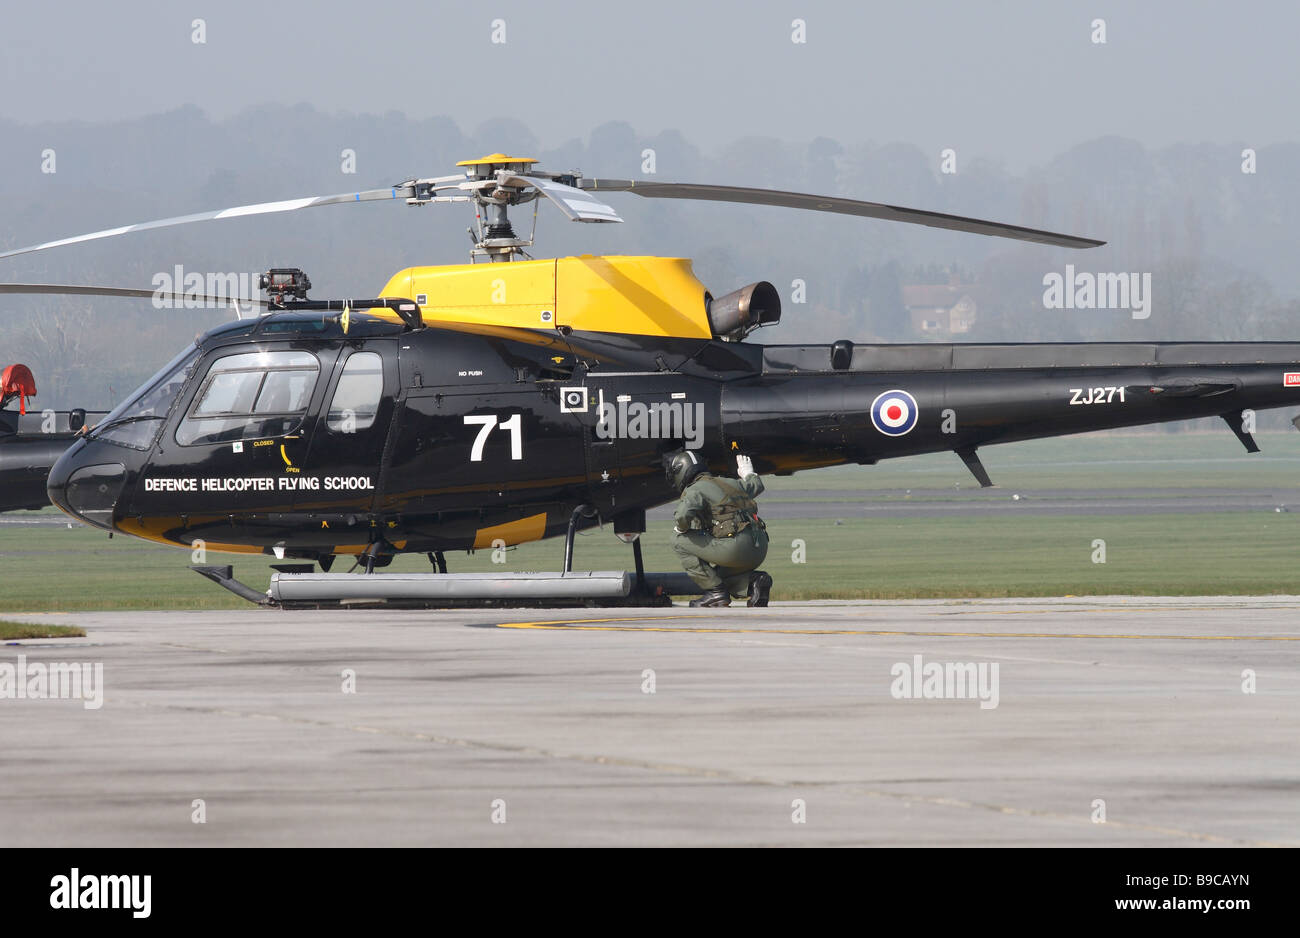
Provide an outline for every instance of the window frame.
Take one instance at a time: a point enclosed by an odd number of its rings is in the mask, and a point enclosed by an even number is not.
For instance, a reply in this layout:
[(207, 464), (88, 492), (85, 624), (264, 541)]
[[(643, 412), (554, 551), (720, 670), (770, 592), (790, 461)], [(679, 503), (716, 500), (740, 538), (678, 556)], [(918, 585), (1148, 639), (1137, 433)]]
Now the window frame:
[[(338, 370), (338, 375), (329, 392), (328, 400), (322, 402), (322, 415), (327, 433), (344, 435), (371, 429), (378, 420), (383, 407), (386, 385), (387, 387), (385, 355), (375, 349), (365, 348), (351, 351)], [(359, 422), (352, 431), (346, 431), (336, 426), (332, 414), (334, 403), (345, 380), (348, 376), (348, 369), (355, 358), (362, 355), (371, 355), (377, 359), (378, 393), (373, 402), (374, 410), (369, 417), (369, 421), (362, 426)]]
[[(212, 359), (196, 391), (187, 404), (172, 435), (177, 446), (187, 447), (225, 445), (246, 440), (271, 439), (287, 436), (300, 430), (311, 411), (312, 398), (320, 385), (322, 363), (318, 354), (302, 349), (262, 349), (252, 352), (236, 347), (231, 353)], [(226, 411), (199, 413), (199, 409), (214, 382), (224, 375), (244, 374), (260, 373), (258, 384), (246, 411)], [(257, 411), (257, 405), (271, 373), (306, 373), (312, 376), (311, 386), (304, 394), (302, 408), (295, 410)], [(202, 424), (209, 421), (244, 420), (244, 431), (253, 424), (264, 425), (268, 420), (296, 418), (296, 423), (275, 433), (244, 435), (234, 438), (218, 440), (207, 439), (213, 434), (200, 434), (188, 441), (182, 439), (182, 432), (188, 424)], [(305, 361), (295, 366), (276, 367), (273, 361), (265, 364), (231, 368), (219, 368), (221, 362), (242, 356), (278, 356), (297, 355), (312, 359), (314, 367)]]

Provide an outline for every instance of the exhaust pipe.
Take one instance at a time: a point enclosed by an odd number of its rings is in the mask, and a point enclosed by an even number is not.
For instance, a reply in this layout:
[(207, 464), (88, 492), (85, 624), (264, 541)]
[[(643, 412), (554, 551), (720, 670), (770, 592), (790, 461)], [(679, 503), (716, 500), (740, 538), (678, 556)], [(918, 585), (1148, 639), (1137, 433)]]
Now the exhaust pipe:
[(781, 315), (780, 300), (777, 290), (770, 282), (762, 281), (747, 286), (715, 299), (706, 295), (706, 307), (711, 328), (717, 337), (730, 341), (739, 341), (755, 328), (778, 323)]

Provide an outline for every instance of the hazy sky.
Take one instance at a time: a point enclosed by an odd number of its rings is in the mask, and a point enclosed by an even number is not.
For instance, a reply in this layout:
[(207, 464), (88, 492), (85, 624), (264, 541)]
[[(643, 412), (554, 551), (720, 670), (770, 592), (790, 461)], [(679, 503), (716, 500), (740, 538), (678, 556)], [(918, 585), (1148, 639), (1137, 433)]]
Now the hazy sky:
[[(256, 104), (307, 102), (327, 112), (381, 113), (398, 109), (413, 118), (447, 115), (468, 131), (489, 117), (519, 118), (549, 147), (611, 120), (624, 120), (646, 135), (674, 127), (706, 149), (752, 134), (799, 142), (823, 135), (845, 142), (899, 141), (1004, 160), (1013, 171), (1104, 133), (1130, 136), (1148, 145), (1208, 141), (1260, 147), (1296, 137), (1294, 118), (1300, 94), (1300, 4), (1280, 2), (1008, 0), (859, 3), (806, 0), (582, 2), (502, 0), (447, 4), (399, 0), (284, 2), (261, 0), (98, 0), (41, 4), (6, 2), (0, 16), (0, 117), (26, 122), (118, 119), (195, 104), (219, 119)], [(1105, 19), (1106, 44), (1092, 43), (1093, 20)], [(192, 43), (192, 20), (206, 23), (206, 44)], [(806, 22), (806, 43), (791, 42), (794, 19)], [(493, 20), (505, 20), (505, 43), (492, 43)]]

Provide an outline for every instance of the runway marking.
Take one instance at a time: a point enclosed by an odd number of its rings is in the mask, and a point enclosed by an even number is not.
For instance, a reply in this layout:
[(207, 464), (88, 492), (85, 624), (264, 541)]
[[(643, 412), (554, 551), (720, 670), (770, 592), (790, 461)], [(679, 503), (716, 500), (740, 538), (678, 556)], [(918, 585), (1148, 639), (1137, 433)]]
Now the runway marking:
[(948, 631), (819, 629), (663, 626), (626, 626), (586, 623), (605, 623), (674, 620), (691, 617), (661, 616), (498, 623), (473, 627), (527, 630), (640, 632), (666, 632), (716, 634), (846, 635), (912, 637), (1029, 638), (1109, 639), (1199, 641), (1267, 641), (1298, 642), (1300, 636), (1166, 635), (1115, 633), (970, 632)]
[(774, 779), (726, 770), (626, 757), (581, 753), (567, 753), (532, 745), (485, 741), (395, 728), (343, 723), (318, 719), (227, 708), (191, 705), (157, 704), (141, 701), (120, 701), (137, 707), (250, 719), (376, 735), (459, 748), (500, 752), (593, 765), (638, 769), (689, 777), (786, 789), (815, 788), (839, 789), (872, 798), (950, 808), (971, 809), (1027, 818), (1034, 818), (1091, 828), (1141, 832), (1204, 842), (1262, 847), (1287, 847), (1295, 844), (1241, 838), (1149, 824), (1108, 819), (1104, 824), (1095, 824), (1088, 815), (1014, 806), (934, 795), (923, 795), (872, 788), (851, 782)]

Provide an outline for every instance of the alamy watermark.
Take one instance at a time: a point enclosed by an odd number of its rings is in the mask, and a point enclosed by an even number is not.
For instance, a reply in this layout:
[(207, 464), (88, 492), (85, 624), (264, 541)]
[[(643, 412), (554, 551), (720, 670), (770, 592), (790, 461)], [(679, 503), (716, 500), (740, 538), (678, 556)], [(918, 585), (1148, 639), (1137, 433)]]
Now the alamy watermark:
[(52, 662), (48, 664), (28, 661), (26, 655), (20, 654), (16, 663), (0, 662), (0, 700), (81, 699), (86, 710), (99, 710), (103, 704), (103, 663)]
[(152, 875), (102, 875), (84, 874), (74, 866), (68, 875), (56, 875), (51, 880), (50, 907), (57, 910), (102, 910), (107, 909), (130, 910), (135, 919), (150, 918)]
[[(685, 392), (676, 392), (672, 401), (643, 402), (633, 401), (626, 395), (619, 395), (615, 403), (606, 401), (602, 389), (597, 402), (598, 420), (594, 430), (600, 440), (625, 439), (650, 439), (683, 440), (687, 449), (700, 449), (704, 443), (705, 411), (703, 403), (685, 401)], [(560, 408), (562, 413), (587, 413), (590, 401), (586, 387), (577, 386), (560, 388)]]
[(705, 416), (703, 403), (690, 403), (682, 401), (644, 403), (620, 400), (616, 405), (607, 402), (600, 405), (596, 434), (601, 439), (649, 439), (684, 440), (687, 449), (699, 449), (703, 445)]
[(260, 272), (205, 272), (185, 271), (183, 265), (177, 264), (170, 273), (166, 271), (155, 273), (150, 283), (154, 288), (152, 303), (155, 309), (182, 309), (221, 308), (255, 297), (260, 290)]
[(891, 696), (897, 699), (979, 699), (981, 709), (996, 709), (1000, 699), (999, 664), (986, 662), (923, 662), (922, 655), (916, 654), (911, 662), (898, 662), (891, 666), (890, 673), (894, 678), (890, 687)]
[(1046, 309), (1130, 309), (1134, 320), (1145, 320), (1151, 315), (1151, 272), (1106, 272), (1094, 274), (1089, 272), (1076, 272), (1074, 265), (1067, 263), (1064, 274), (1051, 272), (1043, 277), (1042, 283), (1044, 287), (1043, 302)]

